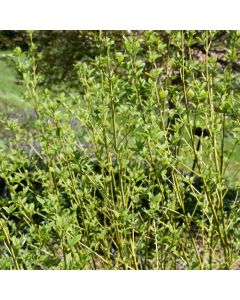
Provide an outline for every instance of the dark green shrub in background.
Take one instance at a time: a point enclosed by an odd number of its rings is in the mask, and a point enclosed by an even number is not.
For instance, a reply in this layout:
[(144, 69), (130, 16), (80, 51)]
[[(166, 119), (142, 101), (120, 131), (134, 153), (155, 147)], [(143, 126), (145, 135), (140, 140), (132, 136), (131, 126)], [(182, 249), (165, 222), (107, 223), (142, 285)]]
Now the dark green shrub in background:
[(8, 50), (13, 49), (18, 46), (22, 48), (23, 50), (27, 50), (29, 45), (28, 40), (28, 35), (26, 31), (8, 30), (3, 30), (5, 31), (0, 31), (0, 49), (4, 50)]
[(1, 253), (0, 266), (5, 269), (166, 269), (234, 269), (239, 259), (239, 206), (238, 183), (232, 175), (234, 150), (239, 148), (239, 100), (238, 89), (239, 33), (222, 31), (110, 32), (70, 32), (62, 32), (29, 32), (29, 50), (24, 52), (17, 48), (15, 54), (18, 71), (22, 74), (26, 90), (25, 98), (31, 105), (34, 114), (31, 119), (31, 128), (27, 131), (20, 119), (3, 117), (4, 131), (8, 138), (7, 151), (1, 151)]

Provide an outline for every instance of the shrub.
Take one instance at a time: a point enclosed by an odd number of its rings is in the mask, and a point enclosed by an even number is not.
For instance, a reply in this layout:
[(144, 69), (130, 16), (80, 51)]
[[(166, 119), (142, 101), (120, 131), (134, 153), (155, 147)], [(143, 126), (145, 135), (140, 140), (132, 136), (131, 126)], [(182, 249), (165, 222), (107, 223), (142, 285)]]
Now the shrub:
[[(121, 48), (115, 46), (115, 41), (101, 31), (95, 39), (100, 52), (90, 61), (79, 60), (75, 65), (79, 88), (72, 94), (56, 92), (43, 88), (37, 69), (39, 53), (30, 33), (29, 51), (23, 55), (19, 48), (15, 52), (18, 59), (18, 69), (23, 72), (26, 89), (26, 99), (31, 103), (36, 115), (32, 121), (34, 130), (26, 132), (17, 120), (7, 120), (5, 126), (12, 138), (7, 152), (1, 152), (1, 173), (2, 181), (1, 214), (2, 242), (0, 268), (35, 269), (212, 269), (232, 268), (238, 259), (239, 239), (239, 206), (238, 187), (234, 182), (230, 184), (227, 169), (233, 149), (226, 149), (226, 140), (231, 136), (232, 145), (239, 145), (238, 96), (234, 67), (238, 60), (239, 35), (236, 31), (227, 33), (226, 46), (218, 45), (216, 41), (221, 32), (206, 31), (200, 32), (189, 31), (157, 32), (148, 31), (138, 35), (123, 36)], [(23, 140), (31, 148), (30, 152), (19, 146)], [(220, 47), (222, 63), (213, 53), (219, 53), (214, 47)], [(191, 48), (196, 44), (200, 52)]]

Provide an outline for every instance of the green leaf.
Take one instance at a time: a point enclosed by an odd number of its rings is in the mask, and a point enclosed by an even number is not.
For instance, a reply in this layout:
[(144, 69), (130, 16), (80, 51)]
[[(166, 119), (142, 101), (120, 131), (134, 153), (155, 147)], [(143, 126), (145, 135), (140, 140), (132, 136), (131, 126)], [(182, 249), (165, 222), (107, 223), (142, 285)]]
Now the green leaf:
[(66, 256), (66, 268), (67, 270), (72, 269), (72, 258), (71, 253), (68, 253)]
[(71, 247), (72, 247), (80, 241), (81, 237), (80, 233), (79, 235), (77, 235), (70, 240), (68, 242), (68, 246)]

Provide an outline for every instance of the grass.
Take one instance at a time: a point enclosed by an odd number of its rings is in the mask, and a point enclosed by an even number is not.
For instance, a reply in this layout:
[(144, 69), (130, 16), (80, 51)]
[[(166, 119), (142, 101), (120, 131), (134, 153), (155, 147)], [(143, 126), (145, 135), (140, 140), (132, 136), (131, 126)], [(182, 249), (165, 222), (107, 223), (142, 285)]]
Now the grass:
[[(13, 66), (12, 67), (8, 60), (12, 53), (9, 51), (0, 51), (0, 110), (5, 113), (3, 114), (4, 118), (8, 118), (9, 115), (14, 114), (17, 116), (21, 114), (20, 113), (31, 106), (25, 102), (22, 96), (24, 91), (23, 85), (18, 81), (17, 77), (17, 73)], [(8, 136), (1, 125), (0, 130), (0, 149), (5, 149)]]
[(27, 107), (28, 106), (21, 95), (24, 91), (24, 87), (21, 84), (17, 83), (17, 75), (16, 70), (7, 63), (7, 56), (11, 54), (11, 52), (7, 51), (0, 51), (0, 108), (6, 110), (21, 110)]

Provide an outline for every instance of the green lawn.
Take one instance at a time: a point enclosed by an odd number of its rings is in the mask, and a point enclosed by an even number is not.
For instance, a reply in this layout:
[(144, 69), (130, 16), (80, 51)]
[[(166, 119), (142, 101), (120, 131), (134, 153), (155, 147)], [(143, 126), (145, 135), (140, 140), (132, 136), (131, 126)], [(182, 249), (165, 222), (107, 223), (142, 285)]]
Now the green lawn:
[[(12, 54), (8, 51), (0, 51), (0, 111), (3, 117), (5, 118), (12, 113), (21, 113), (22, 110), (26, 109), (29, 105), (23, 100), (22, 95), (24, 91), (24, 87), (20, 84), (17, 83), (17, 74), (13, 67), (8, 62), (7, 56)], [(3, 126), (0, 126), (0, 150), (5, 149), (7, 136)], [(3, 118), (1, 121), (4, 122)]]
[(17, 83), (17, 74), (16, 72), (7, 62), (6, 56), (10, 54), (9, 52), (4, 51), (0, 51), (0, 109), (3, 110), (3, 109), (7, 111), (9, 110), (16, 109), (23, 109), (27, 107), (27, 104), (26, 104), (21, 96), (24, 90), (23, 86), (22, 85)]

